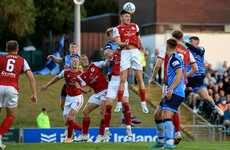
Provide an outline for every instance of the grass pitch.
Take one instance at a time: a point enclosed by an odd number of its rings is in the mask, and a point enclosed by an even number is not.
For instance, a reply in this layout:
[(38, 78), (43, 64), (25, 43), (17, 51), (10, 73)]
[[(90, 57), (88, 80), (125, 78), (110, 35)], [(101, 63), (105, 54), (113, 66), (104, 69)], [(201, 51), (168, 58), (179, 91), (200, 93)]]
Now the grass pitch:
[[(96, 144), (92, 143), (85, 143), (81, 142), (83, 143), (41, 143), (21, 144), (23, 143), (17, 144), (6, 144), (7, 148), (7, 149), (14, 150), (14, 149), (21, 150), (41, 150), (45, 149), (50, 150), (61, 150), (65, 149), (72, 150), (109, 150), (146, 150), (144, 149), (149, 150), (151, 149), (147, 148), (155, 143), (149, 142), (136, 142), (116, 143), (100, 143)], [(177, 150), (195, 150), (199, 149), (204, 150), (229, 150), (230, 148), (230, 142), (203, 142), (205, 141), (197, 142), (187, 142), (183, 141), (178, 145), (176, 147)]]

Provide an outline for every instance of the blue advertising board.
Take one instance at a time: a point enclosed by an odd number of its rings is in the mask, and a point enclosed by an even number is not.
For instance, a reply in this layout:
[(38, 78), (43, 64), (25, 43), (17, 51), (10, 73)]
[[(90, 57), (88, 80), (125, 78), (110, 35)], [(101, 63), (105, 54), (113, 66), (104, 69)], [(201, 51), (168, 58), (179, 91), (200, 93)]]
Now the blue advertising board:
[[(104, 141), (107, 142), (153, 142), (157, 140), (156, 129), (157, 128), (132, 128), (133, 137), (128, 137), (126, 134), (126, 128), (110, 128), (111, 135), (108, 140)], [(24, 143), (47, 143), (58, 142), (62, 142), (66, 139), (62, 137), (62, 136), (65, 130), (64, 128), (51, 128), (49, 129), (24, 129)], [(99, 128), (89, 128), (89, 138), (87, 142), (94, 142), (99, 132)], [(82, 132), (75, 130), (76, 136), (78, 136)]]

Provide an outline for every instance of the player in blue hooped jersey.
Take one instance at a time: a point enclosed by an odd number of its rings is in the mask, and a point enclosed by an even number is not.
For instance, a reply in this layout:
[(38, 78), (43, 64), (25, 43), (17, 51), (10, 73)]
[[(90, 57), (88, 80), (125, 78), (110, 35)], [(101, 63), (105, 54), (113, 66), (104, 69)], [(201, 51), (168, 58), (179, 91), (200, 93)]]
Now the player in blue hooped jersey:
[[(167, 69), (167, 73), (168, 83), (166, 96), (164, 97), (156, 110), (154, 115), (155, 117), (156, 126), (157, 130), (158, 142), (155, 144), (149, 147), (149, 148), (170, 149), (175, 149), (173, 134), (174, 134), (174, 127), (171, 120), (171, 117), (176, 113), (179, 106), (182, 102), (184, 100), (185, 94), (184, 89), (185, 91), (184, 80), (184, 64), (183, 60), (180, 56), (176, 54), (176, 50), (178, 42), (175, 38), (171, 38), (167, 40), (166, 52), (169, 57), (170, 57), (169, 60)], [(165, 135), (167, 140), (166, 142), (165, 140)]]
[[(216, 110), (219, 115), (223, 116), (224, 114), (224, 113), (215, 103), (212, 97), (209, 96), (207, 89), (203, 83), (204, 71), (203, 67), (204, 62), (204, 58), (205, 50), (203, 47), (198, 47), (200, 39), (196, 36), (193, 36), (189, 38), (189, 43), (187, 43), (183, 38), (183, 41), (193, 55), (195, 59), (199, 70), (195, 74), (188, 78), (187, 77), (188, 82), (186, 86), (188, 87), (192, 87), (193, 88), (193, 92), (197, 92), (199, 96), (203, 98), (212, 108)], [(186, 71), (187, 72), (189, 72), (192, 66), (188, 65)]]

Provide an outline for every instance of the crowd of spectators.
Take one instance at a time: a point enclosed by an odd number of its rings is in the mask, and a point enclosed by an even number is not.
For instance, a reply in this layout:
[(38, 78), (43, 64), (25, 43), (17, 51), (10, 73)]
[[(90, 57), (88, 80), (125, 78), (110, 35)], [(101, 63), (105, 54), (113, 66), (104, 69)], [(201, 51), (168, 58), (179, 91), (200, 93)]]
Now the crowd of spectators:
[(198, 94), (193, 93), (191, 88), (187, 88), (186, 91), (186, 98), (187, 102), (192, 109), (193, 107), (193, 112), (196, 113), (201, 113), (203, 114), (214, 123), (217, 124), (223, 124), (227, 127), (229, 127), (230, 119), (230, 68), (227, 64), (227, 61), (224, 61), (222, 66), (214, 70), (212, 67), (212, 65), (207, 63), (206, 61), (204, 64), (204, 70), (205, 72), (204, 83), (207, 89), (209, 94), (214, 100), (216, 104), (217, 105), (224, 111), (225, 115), (222, 117), (220, 116), (206, 103), (204, 101)]

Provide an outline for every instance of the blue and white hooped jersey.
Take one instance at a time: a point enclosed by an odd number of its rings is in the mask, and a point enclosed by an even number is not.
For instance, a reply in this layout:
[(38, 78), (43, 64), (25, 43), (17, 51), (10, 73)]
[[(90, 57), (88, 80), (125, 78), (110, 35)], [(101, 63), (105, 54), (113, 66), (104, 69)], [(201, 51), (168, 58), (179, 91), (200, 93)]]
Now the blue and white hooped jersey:
[[(197, 47), (197, 49), (199, 49), (202, 53), (201, 55), (193, 51), (188, 48), (189, 51), (191, 52), (195, 59), (198, 67), (198, 71), (193, 75), (191, 77), (199, 76), (203, 76), (204, 74), (204, 67), (203, 69), (204, 65), (204, 57), (205, 49), (202, 47)], [(188, 63), (186, 70), (186, 73), (188, 73), (192, 68)]]
[(175, 72), (178, 68), (182, 68), (182, 80), (181, 78), (180, 82), (173, 91), (173, 94), (175, 94), (182, 97), (185, 97), (185, 93), (184, 92), (185, 88), (184, 83), (184, 64), (183, 60), (180, 56), (175, 53), (173, 54), (172, 54), (169, 60), (167, 70), (167, 74), (168, 82), (167, 91), (168, 91), (174, 80), (176, 75), (176, 72)]
[[(69, 55), (67, 55), (61, 59), (64, 61), (65, 61), (65, 65), (66, 65), (70, 68), (71, 68), (70, 61), (71, 60), (72, 56)], [(73, 57), (75, 57), (79, 58), (80, 56), (77, 54), (74, 56)]]
[[(120, 48), (117, 44), (113, 44), (113, 43), (109, 41), (105, 46), (105, 50), (110, 49), (111, 50), (115, 50)], [(108, 68), (108, 74), (109, 76), (112, 71), (112, 64), (110, 64)]]

